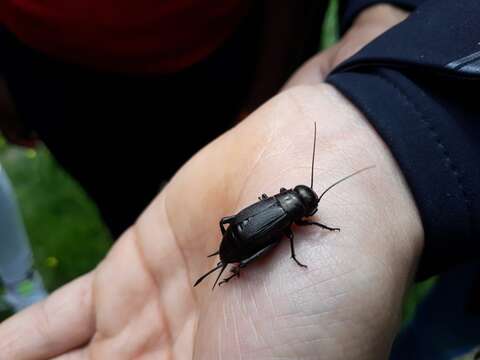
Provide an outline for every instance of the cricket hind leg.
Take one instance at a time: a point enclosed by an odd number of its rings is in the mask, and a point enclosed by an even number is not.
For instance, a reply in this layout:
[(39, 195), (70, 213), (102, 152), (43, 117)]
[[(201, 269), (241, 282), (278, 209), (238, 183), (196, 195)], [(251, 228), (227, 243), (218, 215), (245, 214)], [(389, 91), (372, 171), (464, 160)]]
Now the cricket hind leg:
[(240, 269), (246, 267), (247, 265), (260, 257), (274, 247), (278, 243), (274, 243), (267, 246), (256, 253), (250, 257), (240, 262), (236, 267), (232, 268), (231, 273), (232, 271), (232, 275), (228, 277), (223, 279), (219, 284), (219, 286), (223, 284), (228, 282), (230, 280), (235, 277), (239, 277), (240, 275)]
[(288, 228), (284, 230), (285, 235), (289, 238), (290, 242), (291, 252), (291, 257), (298, 265), (302, 267), (307, 268), (307, 265), (306, 265), (302, 263), (296, 258), (294, 244), (294, 235), (290, 228)]
[(217, 250), (217, 251), (207, 256), (207, 257), (211, 257), (215, 256), (219, 254), (219, 250)]
[[(229, 216), (221, 218), (219, 225), (222, 235), (225, 235), (226, 231), (225, 227), (224, 226), (225, 224), (229, 224), (234, 220), (235, 216)], [(211, 254), (207, 255), (207, 257), (211, 257), (215, 256), (219, 254), (219, 250), (217, 250), (217, 251)]]
[(229, 224), (234, 220), (235, 216), (228, 216), (221, 218), (221, 219), (219, 223), (220, 228), (222, 235), (224, 235), (226, 231), (225, 227), (224, 226), (225, 224)]

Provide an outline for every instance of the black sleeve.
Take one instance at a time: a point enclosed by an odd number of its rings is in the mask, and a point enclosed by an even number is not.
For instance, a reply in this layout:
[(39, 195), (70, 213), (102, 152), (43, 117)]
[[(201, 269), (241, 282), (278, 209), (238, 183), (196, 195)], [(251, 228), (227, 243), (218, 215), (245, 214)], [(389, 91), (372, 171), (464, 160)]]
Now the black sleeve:
[(425, 0), (345, 0), (340, 3), (339, 11), (340, 19), (340, 30), (342, 34), (350, 27), (352, 23), (360, 12), (368, 7), (373, 5), (384, 4), (384, 3), (394, 5), (405, 10), (411, 11), (417, 8), (421, 3), (425, 2)]
[(372, 42), (351, 58), (337, 67), (327, 79), (363, 112), (388, 145), (401, 168), (415, 199), (420, 212), (425, 232), (425, 245), (416, 279), (422, 279), (446, 270), (455, 265), (479, 258), (480, 250), (480, 28), (480, 0), (430, 0), (421, 5), (404, 21)]

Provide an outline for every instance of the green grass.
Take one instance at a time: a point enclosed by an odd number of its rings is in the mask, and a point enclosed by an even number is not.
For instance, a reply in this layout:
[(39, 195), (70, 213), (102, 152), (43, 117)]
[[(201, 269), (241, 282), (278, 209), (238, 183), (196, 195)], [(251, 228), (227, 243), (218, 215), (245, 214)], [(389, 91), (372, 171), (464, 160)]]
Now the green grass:
[[(77, 183), (73, 180), (58, 166), (45, 147), (41, 146), (38, 150), (24, 149), (7, 145), (4, 140), (0, 137), (0, 162), (7, 172), (14, 187), (32, 246), (36, 265), (43, 277), (47, 288), (51, 291), (71, 280), (93, 269), (105, 255), (111, 243), (110, 235), (100, 219), (97, 209)], [(5, 309), (0, 303), (0, 312)], [(4, 312), (3, 317), (8, 314)]]
[(320, 49), (325, 49), (331, 46), (338, 40), (339, 36), (338, 10), (338, 0), (331, 0), (326, 12), (324, 22), (322, 28), (322, 34), (321, 38)]
[(433, 277), (420, 283), (417, 283), (412, 286), (408, 292), (406, 298), (403, 308), (403, 320), (404, 324), (405, 324), (412, 320), (415, 314), (415, 310), (417, 306), (424, 298), (430, 291), (437, 280), (437, 277)]

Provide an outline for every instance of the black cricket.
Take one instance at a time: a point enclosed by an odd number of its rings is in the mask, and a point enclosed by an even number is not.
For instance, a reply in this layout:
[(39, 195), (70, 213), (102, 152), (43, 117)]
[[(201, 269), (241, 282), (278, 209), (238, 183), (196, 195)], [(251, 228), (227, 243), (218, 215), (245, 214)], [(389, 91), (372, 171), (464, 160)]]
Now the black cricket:
[[(231, 263), (239, 264), (231, 269), (232, 275), (222, 280), (219, 285), (227, 282), (232, 278), (240, 275), (240, 270), (273, 248), (285, 235), (290, 241), (291, 257), (300, 267), (308, 267), (296, 259), (294, 244), (294, 235), (291, 229), (293, 223), (302, 226), (314, 225), (330, 231), (340, 231), (340, 229), (327, 226), (318, 222), (311, 221), (304, 219), (313, 216), (317, 211), (320, 200), (328, 191), (341, 182), (374, 166), (367, 167), (357, 171), (337, 181), (325, 190), (319, 197), (313, 189), (313, 173), (315, 156), (316, 136), (316, 123), (315, 123), (311, 178), (311, 186), (298, 185), (291, 189), (281, 188), (279, 193), (270, 197), (265, 194), (259, 197), (259, 201), (247, 207), (234, 216), (223, 217), (219, 222), (222, 238), (219, 250), (207, 257), (219, 255), (221, 260), (216, 267), (206, 273), (195, 282), (194, 287), (214, 271), (221, 269), (212, 289), (213, 290), (226, 267)], [(230, 225), (225, 229), (226, 224)]]

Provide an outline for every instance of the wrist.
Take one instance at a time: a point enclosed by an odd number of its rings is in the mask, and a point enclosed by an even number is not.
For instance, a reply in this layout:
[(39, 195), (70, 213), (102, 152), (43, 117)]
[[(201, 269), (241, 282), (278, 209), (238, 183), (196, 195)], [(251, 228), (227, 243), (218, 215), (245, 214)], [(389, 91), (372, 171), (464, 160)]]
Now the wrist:
[[(312, 231), (307, 233), (316, 241), (304, 241), (300, 251), (307, 263), (312, 264), (313, 278), (317, 285), (314, 289), (327, 301), (333, 300), (328, 295), (341, 293), (342, 300), (333, 299), (335, 307), (342, 309), (342, 317), (347, 316), (351, 325), (338, 339), (364, 343), (364, 351), (354, 358), (361, 359), (371, 359), (374, 354), (386, 354), (400, 322), (403, 299), (414, 275), (423, 244), (423, 229), (416, 205), (400, 169), (386, 145), (364, 116), (343, 95), (330, 85), (321, 84), (312, 86), (297, 86), (285, 91), (268, 104), (266, 113), (275, 120), (274, 135), (270, 138), (277, 144), (271, 152), (265, 152), (265, 158), (269, 160), (258, 167), (269, 171), (270, 181), (265, 181), (266, 177), (258, 179), (268, 191), (282, 186), (303, 183), (309, 168), (305, 155), (311, 152), (313, 120), (317, 122), (317, 136), (314, 181), (314, 190), (319, 194), (337, 180), (366, 166), (375, 165), (373, 169), (364, 172), (338, 185), (323, 198), (313, 219), (327, 225), (340, 228), (341, 232), (332, 234)], [(332, 320), (339, 320), (333, 313)]]

